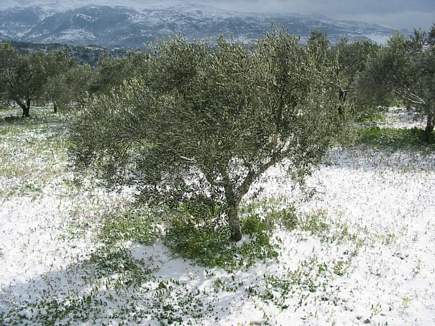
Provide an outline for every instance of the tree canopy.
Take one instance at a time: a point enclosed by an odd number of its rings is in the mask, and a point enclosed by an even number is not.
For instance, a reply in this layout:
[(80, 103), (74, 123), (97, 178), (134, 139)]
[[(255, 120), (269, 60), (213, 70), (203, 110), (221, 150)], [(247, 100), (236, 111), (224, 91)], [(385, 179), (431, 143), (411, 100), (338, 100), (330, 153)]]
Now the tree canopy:
[(109, 95), (103, 95), (90, 100), (73, 125), (71, 153), (78, 167), (92, 166), (112, 185), (132, 184), (137, 186), (143, 200), (151, 204), (163, 204), (175, 207), (181, 203), (195, 203), (207, 209), (215, 217), (225, 219), (231, 227), (233, 240), (240, 240), (239, 204), (254, 183), (268, 168), (287, 160), (289, 172), (294, 176), (303, 177), (317, 164), (340, 130), (346, 117), (337, 110), (344, 104), (339, 100), (334, 60), (318, 65), (319, 52), (327, 50), (315, 41), (309, 48), (301, 45), (298, 39), (283, 33), (275, 33), (259, 41), (251, 51), (239, 44), (229, 43), (221, 39), (214, 48), (202, 43), (189, 43), (179, 38), (160, 44), (148, 58), (140, 77), (129, 81)]
[(46, 85), (49, 79), (59, 74), (64, 72), (73, 64), (71, 59), (63, 52), (53, 52), (48, 54), (37, 52), (25, 54), (21, 54), (8, 44), (0, 44), (0, 82), (2, 85), (1, 89), (2, 97), (8, 100), (13, 101), (23, 110), (23, 116), (26, 117), (30, 116), (30, 108), (33, 101), (43, 98), (46, 94)]
[(385, 103), (389, 98), (394, 97), (400, 98), (405, 104), (415, 107), (419, 113), (425, 115), (427, 119), (426, 134), (428, 138), (434, 129), (435, 119), (435, 44), (433, 35), (435, 35), (435, 24), (429, 33), (417, 31), (411, 37), (407, 38), (402, 35), (398, 34), (391, 38), (386, 46), (381, 49), (377, 55), (370, 60), (367, 68), (360, 78), (359, 83), (362, 94), (372, 99), (377, 103)]

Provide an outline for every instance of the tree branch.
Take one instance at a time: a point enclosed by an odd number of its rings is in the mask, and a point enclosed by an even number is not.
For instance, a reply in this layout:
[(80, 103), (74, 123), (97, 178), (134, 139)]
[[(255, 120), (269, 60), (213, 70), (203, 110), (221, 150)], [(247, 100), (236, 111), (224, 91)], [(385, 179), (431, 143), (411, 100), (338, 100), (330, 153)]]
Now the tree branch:
[(401, 89), (393, 91), (399, 96), (414, 104), (421, 105), (425, 105), (426, 103), (426, 101), (414, 93), (410, 91), (407, 89), (399, 90)]

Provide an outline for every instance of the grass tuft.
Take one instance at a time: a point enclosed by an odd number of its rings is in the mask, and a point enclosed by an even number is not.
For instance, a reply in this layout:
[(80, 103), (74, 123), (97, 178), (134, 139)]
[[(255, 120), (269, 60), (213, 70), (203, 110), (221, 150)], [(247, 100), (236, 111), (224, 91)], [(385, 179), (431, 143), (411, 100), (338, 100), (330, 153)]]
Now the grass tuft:
[(130, 241), (139, 243), (143, 245), (150, 245), (155, 239), (157, 234), (156, 229), (148, 212), (141, 209), (134, 210), (130, 210), (120, 215), (115, 215), (107, 217), (104, 221), (99, 234), (99, 239), (106, 245), (114, 245), (120, 242)]
[(210, 225), (199, 225), (194, 222), (181, 216), (174, 219), (165, 237), (165, 242), (168, 247), (176, 253), (185, 258), (191, 259), (201, 265), (213, 268), (216, 267), (231, 271), (242, 268), (250, 267), (258, 261), (276, 258), (277, 254), (275, 247), (271, 244), (271, 236), (272, 230), (269, 224), (262, 220), (256, 215), (246, 216), (242, 221), (242, 233), (248, 237), (240, 243), (234, 243), (229, 240), (230, 236), (230, 230), (228, 226), (224, 225), (215, 227)]
[(370, 128), (359, 129), (357, 137), (356, 143), (375, 147), (385, 149), (398, 150), (402, 149), (409, 150), (435, 150), (435, 135), (433, 132), (428, 142), (425, 138), (425, 134), (424, 130), (415, 128), (411, 129), (403, 129), (385, 128), (374, 127)]

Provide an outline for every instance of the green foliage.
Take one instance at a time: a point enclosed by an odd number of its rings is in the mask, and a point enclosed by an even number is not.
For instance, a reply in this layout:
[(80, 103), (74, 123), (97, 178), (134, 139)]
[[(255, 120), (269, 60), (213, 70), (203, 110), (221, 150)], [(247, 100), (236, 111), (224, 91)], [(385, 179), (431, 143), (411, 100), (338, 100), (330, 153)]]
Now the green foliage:
[(114, 245), (120, 242), (131, 241), (145, 245), (149, 245), (156, 237), (156, 230), (149, 213), (142, 210), (132, 210), (120, 215), (115, 215), (107, 217), (104, 221), (99, 236), (100, 240), (106, 245)]
[(319, 261), (317, 257), (313, 257), (302, 262), (296, 270), (290, 271), (280, 277), (273, 275), (265, 275), (265, 280), (267, 285), (263, 291), (259, 295), (263, 300), (272, 301), (275, 305), (280, 306), (284, 309), (288, 309), (287, 300), (297, 292), (303, 291), (307, 294), (300, 298), (299, 304), (301, 305), (309, 298), (309, 294), (321, 291), (325, 291), (333, 275), (330, 267), (324, 262)]
[(333, 272), (337, 275), (340, 276), (344, 276), (350, 266), (350, 260), (346, 261), (342, 260), (340, 260), (336, 262), (333, 268)]
[(93, 268), (97, 277), (107, 277), (115, 274), (119, 275), (115, 282), (115, 287), (123, 287), (142, 283), (149, 271), (145, 269), (132, 258), (130, 251), (125, 246), (126, 242), (135, 242), (146, 246), (151, 244), (157, 238), (157, 231), (149, 211), (145, 209), (132, 209), (121, 214), (114, 214), (105, 218), (98, 234), (98, 238), (101, 242), (102, 246), (95, 252), (90, 257), (86, 264)]
[(47, 94), (46, 85), (50, 78), (54, 78), (56, 75), (64, 73), (67, 69), (73, 65), (72, 60), (67, 56), (65, 52), (54, 52), (46, 54), (39, 52), (25, 54), (21, 54), (8, 44), (0, 44), (0, 95), (7, 100), (13, 101), (22, 108), (24, 117), (30, 116), (30, 109), (32, 102), (42, 99)]
[(357, 84), (357, 81), (360, 74), (364, 72), (370, 59), (375, 56), (379, 50), (379, 46), (376, 44), (367, 40), (351, 42), (346, 39), (342, 39), (333, 49), (338, 65), (337, 73), (342, 93), (342, 99), (353, 103), (355, 107), (355, 111), (354, 113), (357, 118), (362, 115), (369, 114), (375, 110), (377, 105), (371, 102), (367, 102), (366, 98)]
[(261, 40), (252, 49), (220, 39), (217, 46), (213, 48), (203, 43), (189, 43), (181, 39), (174, 39), (159, 45), (153, 54), (141, 61), (141, 74), (110, 93), (90, 99), (73, 125), (71, 136), (72, 143), (71, 154), (77, 168), (94, 167), (109, 185), (136, 184), (139, 188), (143, 200), (151, 204), (165, 204), (175, 207), (185, 201), (200, 198), (212, 208), (222, 207), (220, 217), (228, 220), (233, 231), (232, 236), (237, 241), (240, 236), (238, 209), (241, 201), (252, 185), (268, 168), (286, 159), (291, 162), (290, 171), (301, 180), (319, 162), (331, 143), (340, 133), (347, 117), (346, 104), (339, 100), (335, 70), (335, 62), (322, 53), (328, 50), (318, 41), (306, 48), (295, 38), (283, 33), (274, 33)]
[(399, 99), (407, 106), (415, 108), (417, 111), (427, 117), (426, 140), (430, 140), (430, 133), (434, 130), (435, 117), (435, 45), (432, 44), (430, 34), (419, 31), (415, 31), (414, 35), (408, 38), (398, 34), (394, 36), (389, 40), (388, 44), (379, 51), (376, 56), (371, 57), (366, 69), (359, 78), (358, 85), (360, 96), (364, 101), (373, 102), (379, 105), (388, 105), (394, 98)]
[(323, 211), (318, 211), (304, 217), (300, 222), (301, 227), (300, 225), (301, 230), (308, 232), (314, 235), (324, 233), (328, 231), (330, 227), (326, 220), (326, 213)]
[(97, 278), (108, 277), (115, 275), (118, 275), (113, 284), (116, 287), (121, 287), (141, 284), (147, 276), (147, 271), (142, 268), (131, 256), (130, 252), (126, 249), (122, 248), (116, 248), (102, 247), (94, 253), (92, 255), (84, 264), (94, 269), (95, 275)]
[(358, 75), (366, 69), (367, 62), (379, 52), (379, 46), (375, 43), (365, 40), (350, 42), (346, 39), (342, 39), (334, 48), (339, 65), (339, 74), (341, 83), (344, 89), (349, 90), (358, 91), (354, 89), (354, 82)]
[(242, 233), (250, 237), (246, 241), (239, 245), (229, 241), (230, 229), (227, 225), (216, 226), (210, 225), (197, 225), (194, 220), (190, 220), (184, 216), (180, 216), (173, 220), (172, 224), (167, 231), (165, 238), (165, 243), (176, 253), (185, 258), (191, 259), (200, 264), (211, 268), (218, 267), (230, 271), (251, 266), (260, 260), (265, 260), (274, 258), (278, 255), (274, 247), (271, 243), (271, 226), (257, 216), (249, 216), (242, 220)]
[(90, 81), (89, 90), (92, 94), (108, 94), (115, 88), (122, 86), (125, 81), (135, 78), (146, 71), (148, 54), (130, 54), (125, 57), (117, 58), (106, 56), (99, 62), (96, 68), (94, 78)]
[(75, 65), (66, 70), (53, 75), (49, 77), (45, 86), (46, 97), (59, 109), (65, 109), (82, 104), (88, 96), (88, 92), (91, 86), (91, 84), (94, 78), (94, 73), (89, 65)]
[[(294, 206), (288, 206), (288, 207), (277, 209), (273, 207), (265, 212), (265, 217), (264, 221), (270, 230), (278, 226), (279, 226), (290, 232), (297, 230), (308, 232), (314, 235), (321, 235), (330, 230), (330, 226), (327, 220), (326, 212), (322, 210), (312, 212), (312, 213), (304, 215), (299, 215)], [(255, 216), (256, 213), (250, 212), (251, 216)]]
[(290, 207), (279, 210), (273, 210), (267, 215), (266, 220), (270, 222), (271, 223), (277, 224), (283, 226), (286, 230), (291, 231), (295, 230), (299, 225), (300, 221), (293, 206), (290, 206)]
[(396, 88), (400, 87), (402, 83), (412, 83), (412, 79), (410, 68), (411, 63), (407, 55), (406, 40), (402, 35), (397, 34), (390, 39), (387, 46), (380, 49), (376, 56), (371, 57), (367, 65), (366, 69), (361, 75), (358, 81), (360, 96), (367, 101), (371, 101), (379, 105), (387, 106), (396, 95), (394, 93)]
[(410, 129), (401, 129), (385, 128), (374, 127), (370, 128), (366, 128), (358, 130), (358, 134), (356, 142), (357, 144), (361, 144), (378, 147), (396, 150), (401, 149), (412, 149), (431, 150), (435, 149), (433, 145), (435, 142), (435, 135), (432, 133), (429, 140), (427, 139), (424, 131), (416, 128)]
[(256, 236), (260, 236), (270, 231), (271, 229), (271, 225), (262, 220), (259, 216), (254, 215), (250, 215), (243, 219), (242, 228), (242, 232), (247, 235), (254, 237)]
[[(11, 311), (9, 311), (5, 318), (3, 325), (11, 323), (12, 324), (18, 324), (27, 325), (31, 323), (36, 323), (41, 325), (54, 326), (58, 324), (59, 320), (69, 317), (73, 317), (84, 324), (90, 311), (90, 305), (95, 303), (92, 295), (86, 295), (82, 297), (78, 297), (73, 295), (69, 295), (64, 298), (46, 298), (36, 303), (30, 303)], [(0, 323), (2, 320), (0, 314)]]

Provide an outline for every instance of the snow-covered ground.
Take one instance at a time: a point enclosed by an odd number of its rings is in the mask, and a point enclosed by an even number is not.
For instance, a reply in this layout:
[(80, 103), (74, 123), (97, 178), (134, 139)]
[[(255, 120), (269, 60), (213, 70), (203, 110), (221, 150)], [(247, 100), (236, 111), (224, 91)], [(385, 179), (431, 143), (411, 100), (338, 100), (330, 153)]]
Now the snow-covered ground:
[[(99, 272), (90, 257), (99, 245), (95, 235), (104, 215), (127, 208), (131, 198), (131, 192), (114, 193), (89, 185), (85, 188), (75, 186), (66, 162), (65, 133), (62, 123), (8, 124), (0, 122), (0, 324), (46, 324), (51, 315), (60, 324), (108, 325), (129, 324), (157, 325), (162, 324), (221, 325), (435, 325), (435, 153), (404, 152), (385, 152), (368, 148), (332, 149), (322, 165), (307, 181), (307, 186), (316, 190), (310, 200), (300, 195), (280, 168), (273, 168), (257, 186), (264, 187), (263, 198), (279, 198), (295, 205), (301, 214), (320, 213), (330, 227), (327, 232), (313, 233), (301, 230), (289, 232), (279, 228), (273, 237), (280, 255), (276, 261), (261, 262), (246, 270), (231, 272), (201, 267), (175, 256), (159, 241), (150, 246), (129, 242), (123, 244), (125, 252), (140, 269), (146, 271), (138, 284), (127, 286), (118, 280), (122, 277), (118, 264), (113, 272)], [(408, 127), (413, 123), (392, 112), (387, 119), (399, 120)]]
[(378, 123), (379, 127), (400, 128), (404, 128), (408, 129), (415, 128), (420, 128), (424, 129), (426, 125), (424, 116), (416, 114), (413, 110), (408, 110), (402, 107), (392, 107), (386, 112), (385, 117), (385, 121)]

